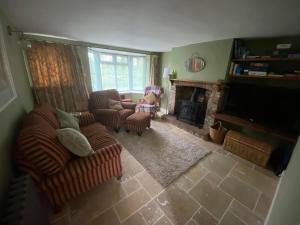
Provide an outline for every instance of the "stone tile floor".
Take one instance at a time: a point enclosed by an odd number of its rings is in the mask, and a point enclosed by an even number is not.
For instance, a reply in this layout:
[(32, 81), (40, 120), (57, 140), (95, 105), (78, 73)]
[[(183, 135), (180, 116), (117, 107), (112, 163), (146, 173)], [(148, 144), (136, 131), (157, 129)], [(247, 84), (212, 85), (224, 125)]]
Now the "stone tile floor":
[(270, 171), (266, 170), (223, 150), (221, 146), (196, 138), (195, 141), (213, 152), (201, 160), (165, 189), (157, 183), (143, 167), (127, 150), (123, 149), (122, 156), (124, 174), (121, 181), (113, 179), (93, 189), (70, 202), (60, 213), (51, 216), (51, 225), (156, 225), (259, 225), (263, 224), (267, 214), (279, 179)]

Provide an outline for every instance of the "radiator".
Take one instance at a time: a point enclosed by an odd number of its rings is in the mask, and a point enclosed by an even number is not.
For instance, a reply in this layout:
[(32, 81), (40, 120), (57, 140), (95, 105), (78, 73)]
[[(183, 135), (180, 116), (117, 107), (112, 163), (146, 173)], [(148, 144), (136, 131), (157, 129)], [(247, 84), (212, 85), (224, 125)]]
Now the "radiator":
[(2, 218), (1, 224), (6, 225), (50, 225), (48, 218), (46, 208), (42, 204), (39, 195), (35, 186), (31, 179), (29, 175), (25, 175), (19, 177), (12, 180), (10, 185), (9, 190), (7, 197), (7, 202), (4, 208)]

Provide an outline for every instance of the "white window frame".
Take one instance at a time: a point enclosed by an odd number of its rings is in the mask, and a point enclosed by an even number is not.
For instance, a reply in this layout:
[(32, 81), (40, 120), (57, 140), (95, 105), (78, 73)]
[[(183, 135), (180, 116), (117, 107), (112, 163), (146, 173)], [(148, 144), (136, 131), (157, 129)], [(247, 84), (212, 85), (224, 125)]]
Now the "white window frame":
[[(115, 79), (116, 88), (119, 92), (124, 93), (143, 93), (144, 91), (144, 87), (146, 86), (148, 77), (146, 71), (147, 73), (147, 60), (146, 55), (134, 54), (130, 54), (109, 52), (96, 50), (92, 49), (89, 49), (89, 53), (92, 53), (94, 56), (95, 64), (99, 64), (98, 72), (98, 76), (100, 76), (98, 80), (99, 84), (95, 85), (95, 87), (98, 87), (97, 90), (104, 90), (102, 85), (101, 66), (103, 64), (114, 65), (115, 77), (114, 75)], [(141, 88), (141, 90), (135, 89), (133, 87), (133, 76), (132, 72), (133, 60), (136, 57), (140, 57), (144, 59), (143, 62), (143, 84)], [(116, 69), (117, 65), (128, 65), (128, 85), (129, 89), (127, 90), (118, 90), (118, 83)], [(101, 60), (101, 55), (111, 55), (112, 57), (112, 61), (110, 62)], [(123, 56), (127, 57), (127, 63), (119, 63), (117, 62), (117, 58), (118, 56), (125, 57)], [(93, 91), (95, 91), (94, 86), (92, 83)]]

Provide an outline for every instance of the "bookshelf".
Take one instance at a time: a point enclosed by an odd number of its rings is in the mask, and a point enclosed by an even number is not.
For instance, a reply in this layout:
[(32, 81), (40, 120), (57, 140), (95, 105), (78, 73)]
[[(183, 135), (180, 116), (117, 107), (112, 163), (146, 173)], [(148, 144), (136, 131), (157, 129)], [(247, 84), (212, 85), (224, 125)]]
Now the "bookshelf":
[(296, 58), (280, 57), (281, 58), (273, 57), (260, 57), (258, 58), (253, 58), (237, 59), (232, 59), (233, 62), (281, 62), (279, 61), (284, 62), (299, 62), (300, 64), (300, 59)]
[(278, 80), (289, 80), (300, 81), (300, 76), (298, 76), (290, 75), (292, 76), (286, 75), (267, 74), (266, 76), (249, 75), (239, 75), (229, 74), (229, 78), (230, 77), (238, 79), (242, 79), (246, 78), (253, 79), (261, 79)]
[(283, 43), (289, 43), (290, 40), (277, 40), (273, 42), (271, 46), (266, 42), (255, 45), (256, 40), (236, 39), (233, 44), (232, 57), (229, 64), (227, 78), (235, 78), (240, 80), (245, 79), (270, 80), (283, 80), (300, 81), (300, 41), (293, 41), (291, 45), (292, 47), (288, 49), (282, 49), (278, 48), (278, 44)]

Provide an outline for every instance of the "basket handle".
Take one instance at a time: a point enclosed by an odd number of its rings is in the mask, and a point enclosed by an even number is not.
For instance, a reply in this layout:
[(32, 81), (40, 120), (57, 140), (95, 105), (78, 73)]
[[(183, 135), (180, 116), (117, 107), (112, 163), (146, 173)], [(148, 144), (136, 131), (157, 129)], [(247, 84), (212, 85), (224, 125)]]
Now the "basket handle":
[(219, 124), (218, 130), (221, 130), (223, 126), (222, 127), (222, 122), (221, 121), (217, 121), (215, 124), (215, 125)]

